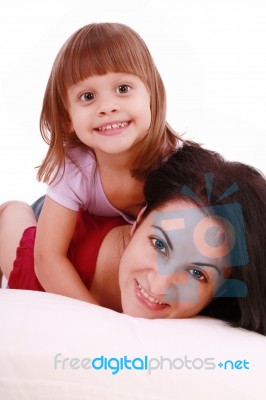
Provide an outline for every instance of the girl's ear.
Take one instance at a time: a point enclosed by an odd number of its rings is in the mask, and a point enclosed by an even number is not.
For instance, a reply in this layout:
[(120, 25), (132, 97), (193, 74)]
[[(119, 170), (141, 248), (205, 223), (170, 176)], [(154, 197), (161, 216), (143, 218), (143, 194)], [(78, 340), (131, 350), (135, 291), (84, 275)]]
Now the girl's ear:
[(70, 121), (68, 122), (67, 131), (70, 133), (74, 132), (74, 128), (72, 122)]
[(74, 128), (70, 117), (68, 113), (67, 119), (68, 120), (64, 121), (64, 132), (68, 133), (72, 133), (74, 132)]
[(138, 215), (136, 220), (132, 226), (130, 233), (131, 238), (132, 237), (137, 227), (140, 222), (145, 211), (147, 207), (147, 205), (145, 205), (140, 211)]
[(67, 122), (63, 124), (63, 131), (65, 134), (66, 135), (72, 134), (75, 133), (74, 128), (72, 122), (68, 121)]

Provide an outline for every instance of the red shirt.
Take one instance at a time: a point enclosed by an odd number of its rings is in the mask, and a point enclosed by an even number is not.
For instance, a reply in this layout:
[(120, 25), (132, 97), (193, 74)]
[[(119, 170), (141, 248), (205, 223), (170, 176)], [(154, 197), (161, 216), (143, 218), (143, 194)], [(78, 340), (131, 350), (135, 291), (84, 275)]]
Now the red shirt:
[[(95, 216), (85, 212), (79, 212), (76, 226), (74, 234), (68, 250), (68, 257), (78, 272), (82, 280), (89, 290), (94, 276), (99, 249), (106, 234), (115, 227), (127, 224), (122, 217), (107, 217)], [(13, 269), (10, 274), (8, 285), (10, 289), (24, 289), (29, 290), (44, 291), (37, 278), (34, 271), (34, 247), (36, 231), (36, 227), (30, 227), (25, 230), (17, 249), (16, 259), (14, 262)]]

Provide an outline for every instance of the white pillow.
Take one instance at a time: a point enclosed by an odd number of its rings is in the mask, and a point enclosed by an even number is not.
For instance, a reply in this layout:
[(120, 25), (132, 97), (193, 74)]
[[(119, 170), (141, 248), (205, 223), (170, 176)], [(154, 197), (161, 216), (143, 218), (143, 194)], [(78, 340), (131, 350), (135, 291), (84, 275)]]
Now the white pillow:
[[(258, 334), (225, 326), (224, 322), (204, 317), (196, 317), (192, 319), (168, 320), (150, 320), (135, 318), (93, 305), (61, 296), (45, 293), (18, 290), (0, 289), (0, 399), (7, 400), (44, 400), (133, 399), (153, 400), (184, 399), (233, 399), (237, 400), (264, 399), (266, 395), (265, 362), (266, 358), (266, 338)], [(127, 355), (127, 367), (133, 369), (115, 369), (117, 360)], [(106, 369), (95, 369), (105, 357), (107, 361)], [(146, 369), (136, 369), (146, 365), (154, 367), (150, 372)], [(221, 362), (223, 366), (217, 366)]]

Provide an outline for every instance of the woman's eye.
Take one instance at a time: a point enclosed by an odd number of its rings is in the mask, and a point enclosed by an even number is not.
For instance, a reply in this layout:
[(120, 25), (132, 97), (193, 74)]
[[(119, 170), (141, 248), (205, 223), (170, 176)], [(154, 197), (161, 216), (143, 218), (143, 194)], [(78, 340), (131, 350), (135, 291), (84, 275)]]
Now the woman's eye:
[(116, 92), (122, 94), (127, 93), (131, 90), (130, 86), (129, 86), (125, 84), (121, 85), (120, 84), (116, 90)]
[(192, 268), (188, 270), (190, 274), (191, 274), (194, 279), (201, 281), (203, 281), (207, 282), (207, 278), (206, 277), (200, 270), (193, 268)]
[(95, 95), (91, 92), (85, 92), (87, 93), (83, 93), (80, 97), (81, 100), (84, 101), (92, 101), (95, 97)]
[(164, 242), (161, 240), (157, 238), (151, 238), (152, 243), (155, 249), (162, 253), (166, 255), (167, 253), (167, 248)]

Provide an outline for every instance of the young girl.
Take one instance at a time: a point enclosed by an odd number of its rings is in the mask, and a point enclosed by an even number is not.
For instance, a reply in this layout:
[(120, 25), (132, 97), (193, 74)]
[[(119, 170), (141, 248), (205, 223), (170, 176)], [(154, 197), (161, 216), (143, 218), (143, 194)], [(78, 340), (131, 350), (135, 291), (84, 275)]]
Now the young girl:
[[(98, 217), (85, 212), (79, 213), (78, 221), (68, 254), (85, 284), (100, 305), (137, 317), (154, 318), (186, 318), (201, 314), (223, 319), (234, 325), (266, 335), (266, 182), (263, 176), (253, 168), (240, 163), (227, 162), (217, 154), (197, 147), (184, 145), (159, 168), (151, 172), (144, 186), (145, 198), (147, 205), (132, 228), (120, 217)], [(5, 251), (0, 251), (0, 264), (11, 288), (20, 289), (43, 290), (34, 273), (33, 249), (34, 245), (35, 219), (31, 208), (23, 203), (4, 204), (0, 209), (0, 245)], [(18, 243), (25, 228), (29, 233), (30, 241), (23, 237), (18, 248)]]
[(44, 97), (40, 123), (42, 136), (49, 145), (47, 154), (38, 172), (38, 178), (49, 184), (45, 201), (37, 226), (35, 253), (35, 270), (40, 283), (47, 291), (64, 295), (87, 301), (94, 302), (93, 298), (83, 283), (67, 256), (68, 247), (74, 232), (78, 211), (82, 209), (96, 215), (105, 216), (123, 216), (127, 222), (132, 222), (143, 205), (143, 183), (148, 173), (179, 145), (179, 138), (165, 121), (166, 107), (165, 91), (162, 80), (146, 45), (137, 33), (125, 25), (114, 23), (100, 23), (88, 25), (74, 33), (64, 45), (55, 59)]

